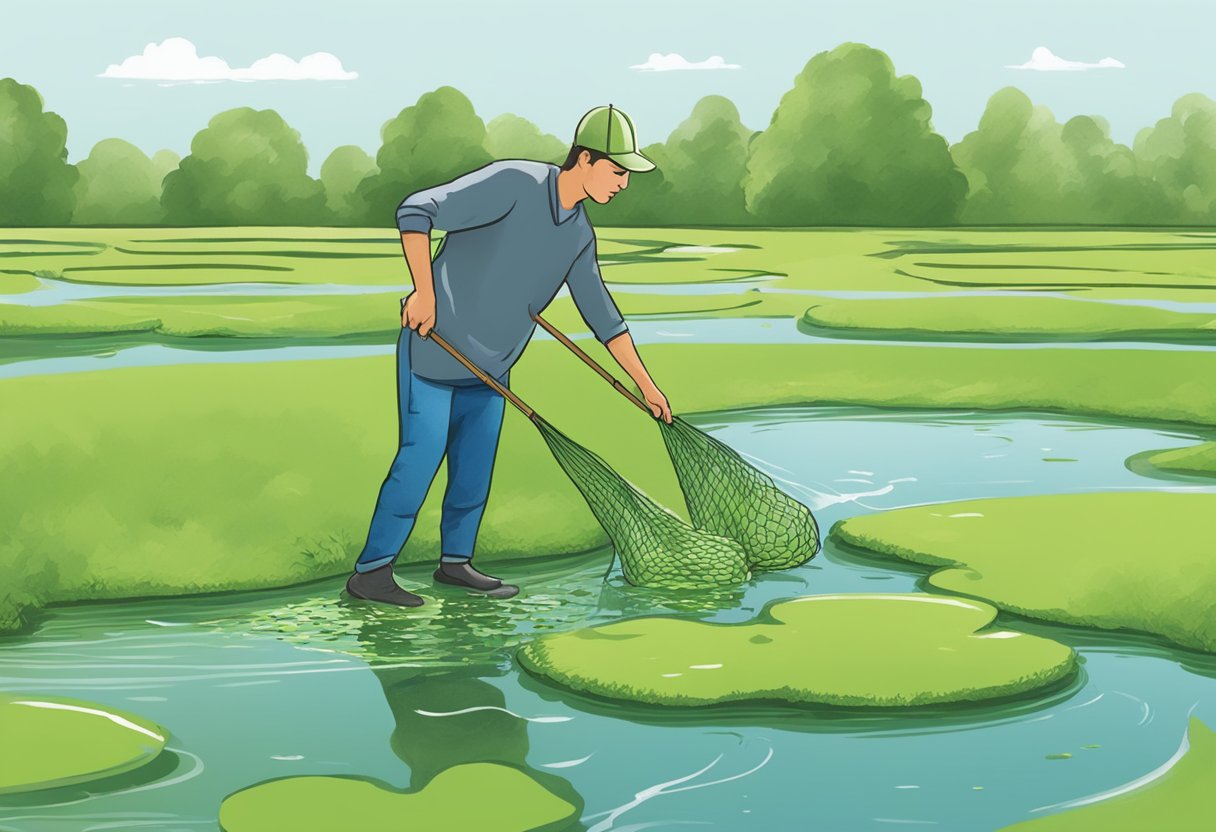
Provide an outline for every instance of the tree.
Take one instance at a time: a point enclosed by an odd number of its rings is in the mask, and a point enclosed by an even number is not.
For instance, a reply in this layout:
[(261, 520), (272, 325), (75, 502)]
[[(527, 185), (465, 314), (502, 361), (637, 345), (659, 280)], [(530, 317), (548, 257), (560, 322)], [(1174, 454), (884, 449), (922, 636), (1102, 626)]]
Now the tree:
[(933, 225), (953, 222), (966, 193), (967, 181), (951, 159), (946, 141), (931, 129), (931, 106), (923, 99), (921, 84), (911, 75), (896, 77), (890, 59), (882, 52), (862, 44), (848, 43), (812, 57), (780, 102), (767, 129), (751, 141), (745, 186), (748, 209), (764, 222), (779, 225), (841, 224), (894, 225)]
[(80, 177), (75, 186), (76, 202), (73, 223), (83, 225), (148, 225), (160, 223), (164, 217), (160, 201), (162, 173), (158, 171), (154, 162), (137, 147), (121, 139), (112, 138), (100, 141), (93, 148), (88, 157), (77, 165)]
[(254, 110), (245, 106), (218, 114), (192, 139), (191, 153), (181, 160), (179, 167), (165, 176), (162, 202), (170, 225), (311, 225), (324, 218), (325, 193), (322, 184), (307, 175), (307, 153), (296, 130), (290, 128), (274, 110)]
[(524, 159), (561, 164), (567, 156), (570, 144), (550, 134), (544, 133), (532, 122), (515, 114), (505, 113), (496, 117), (486, 124), (485, 150), (495, 159)]
[(670, 185), (666, 208), (671, 215), (666, 222), (693, 225), (737, 225), (748, 221), (743, 184), (752, 132), (741, 123), (737, 108), (728, 98), (712, 95), (698, 101), (689, 117), (676, 128), (665, 143), (666, 158), (665, 179)]
[(77, 169), (67, 163), (66, 122), (56, 113), (43, 111), (44, 100), (34, 87), (21, 84), (11, 77), (0, 79), (0, 226), (41, 226), (64, 225), (70, 222), (75, 204), (74, 186), (79, 176)]
[(1154, 127), (1146, 127), (1139, 132), (1133, 142), (1134, 154), (1143, 168), (1163, 189), (1174, 208), (1173, 212), (1180, 222), (1198, 224), (1211, 224), (1216, 221), (1216, 102), (1201, 93), (1192, 93), (1179, 98), (1172, 107), (1171, 116), (1158, 121)]
[(392, 225), (395, 209), (405, 197), (417, 190), (446, 182), (493, 161), (484, 146), (486, 137), (485, 125), (475, 112), (471, 103), (461, 92), (448, 85), (421, 95), (416, 104), (406, 108), (382, 127), (382, 145), (375, 160), (379, 171), (362, 180), (355, 190), (362, 221), (375, 226)]
[(357, 187), (362, 180), (378, 171), (375, 161), (360, 146), (346, 145), (334, 149), (321, 167), (320, 177), (325, 189), (328, 209), (337, 225), (357, 225), (361, 221), (354, 200)]

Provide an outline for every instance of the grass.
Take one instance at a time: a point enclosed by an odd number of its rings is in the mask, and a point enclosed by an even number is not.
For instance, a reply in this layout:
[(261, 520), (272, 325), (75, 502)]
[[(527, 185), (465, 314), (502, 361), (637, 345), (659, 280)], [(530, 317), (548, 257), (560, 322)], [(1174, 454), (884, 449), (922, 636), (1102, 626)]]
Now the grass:
[(911, 507), (850, 518), (837, 523), (829, 533), (839, 541), (877, 553), (938, 568), (927, 579), (933, 589), (988, 601), (1019, 615), (1061, 624), (1152, 633), (1187, 648), (1216, 653), (1216, 619), (1211, 614), (1211, 599), (1216, 596), (1216, 565), (1210, 557), (1209, 512), (1216, 511), (1216, 494), (1146, 491), (1054, 494), (961, 501)]
[[(205, 592), (278, 586), (345, 572), (361, 548), (378, 490), (398, 444), (394, 359), (373, 357), (338, 360), (141, 367), (3, 380), (2, 396), (22, 406), (0, 408), (0, 450), (7, 472), (0, 488), (0, 627), (18, 627), (22, 608), (57, 601)], [(1216, 376), (1216, 354), (1142, 351), (995, 350), (856, 345), (680, 345), (643, 346), (644, 361), (678, 413), (797, 403), (847, 403), (901, 407), (1026, 408), (1216, 425), (1216, 389), (1202, 380)], [(603, 458), (657, 501), (687, 516), (658, 429), (557, 343), (536, 342), (512, 372), (512, 388), (549, 421)], [(486, 561), (587, 551), (605, 543), (604, 534), (531, 425), (516, 413), (506, 414), (492, 491), (479, 538), (478, 557)], [(442, 469), (402, 556), (405, 561), (430, 561), (438, 548), (438, 510), (446, 480)], [(591, 352), (612, 365), (601, 346)]]
[(983, 602), (961, 602), (927, 595), (861, 594), (809, 596), (769, 605), (755, 621), (739, 624), (716, 624), (665, 617), (642, 617), (540, 637), (524, 645), (516, 655), (526, 670), (569, 689), (602, 697), (657, 705), (694, 707), (721, 703), (766, 702), (862, 707), (903, 707), (994, 699), (1038, 689), (1068, 677), (1076, 669), (1073, 649), (1052, 640), (1000, 629), (989, 630), (998, 610)]

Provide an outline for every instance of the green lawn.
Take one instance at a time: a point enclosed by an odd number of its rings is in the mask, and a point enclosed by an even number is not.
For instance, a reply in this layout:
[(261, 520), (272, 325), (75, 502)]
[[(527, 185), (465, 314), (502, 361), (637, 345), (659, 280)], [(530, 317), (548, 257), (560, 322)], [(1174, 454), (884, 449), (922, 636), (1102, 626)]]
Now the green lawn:
[[(148, 367), (0, 380), (2, 395), (21, 406), (0, 408), (0, 447), (7, 473), (0, 490), (0, 621), (12, 628), (23, 605), (75, 599), (111, 598), (276, 586), (345, 572), (363, 544), (373, 503), (397, 445), (395, 365), (391, 356), (356, 359)], [(1151, 351), (996, 350), (856, 345), (653, 345), (641, 349), (648, 367), (679, 413), (794, 403), (850, 403), (898, 407), (1031, 408), (1216, 425), (1216, 388), (1199, 380), (1216, 376), (1216, 354)], [(601, 456), (653, 498), (684, 515), (682, 499), (656, 427), (558, 344), (532, 343), (512, 374), (512, 387), (553, 424)], [(477, 554), (486, 561), (584, 551), (606, 543), (603, 533), (528, 421), (508, 412)], [(441, 470), (403, 557), (407, 562), (433, 559), (444, 476)], [(590, 345), (592, 352), (611, 364), (602, 347)]]

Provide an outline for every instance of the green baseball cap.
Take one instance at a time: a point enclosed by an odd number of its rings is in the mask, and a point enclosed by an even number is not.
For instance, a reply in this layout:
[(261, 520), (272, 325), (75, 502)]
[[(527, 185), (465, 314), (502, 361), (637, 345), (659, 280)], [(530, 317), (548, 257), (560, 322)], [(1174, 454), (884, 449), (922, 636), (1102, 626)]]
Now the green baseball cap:
[(655, 169), (656, 165), (638, 151), (636, 132), (632, 121), (626, 113), (610, 104), (592, 109), (583, 116), (576, 129), (574, 144), (606, 153), (612, 161), (632, 172), (645, 172)]

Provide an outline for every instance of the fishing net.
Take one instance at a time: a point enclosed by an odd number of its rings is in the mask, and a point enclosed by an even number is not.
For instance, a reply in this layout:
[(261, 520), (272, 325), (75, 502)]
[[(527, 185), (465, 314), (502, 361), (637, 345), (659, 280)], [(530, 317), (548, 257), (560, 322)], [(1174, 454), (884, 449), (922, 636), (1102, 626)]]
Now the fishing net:
[(621, 561), (625, 578), (633, 585), (678, 588), (695, 588), (743, 583), (749, 577), (748, 558), (742, 547), (733, 540), (693, 528), (680, 518), (656, 504), (615, 472), (599, 457), (575, 442), (538, 416), (532, 418), (560, 465), (581, 493), (598, 521), (607, 533)]
[(732, 540), (741, 547), (752, 571), (767, 571), (787, 569), (805, 562), (820, 549), (818, 525), (809, 509), (779, 489), (770, 477), (745, 462), (735, 450), (692, 426), (677, 416), (673, 416), (671, 424), (659, 420), (660, 429), (687, 504), (690, 520), (698, 530)]

